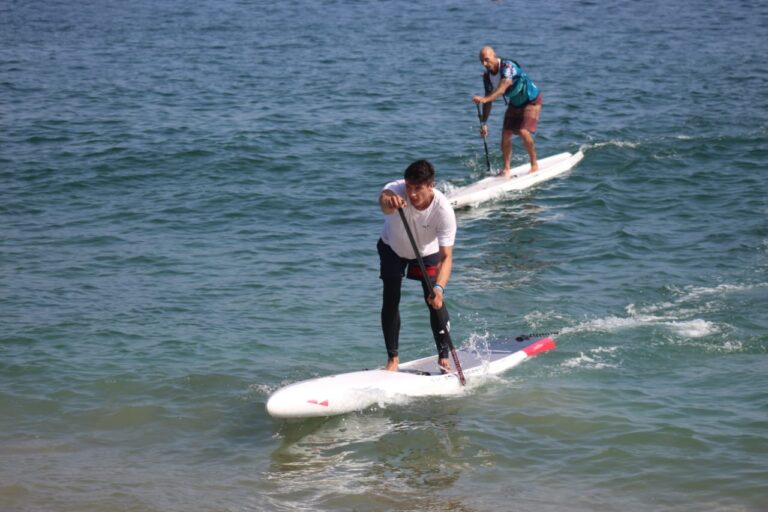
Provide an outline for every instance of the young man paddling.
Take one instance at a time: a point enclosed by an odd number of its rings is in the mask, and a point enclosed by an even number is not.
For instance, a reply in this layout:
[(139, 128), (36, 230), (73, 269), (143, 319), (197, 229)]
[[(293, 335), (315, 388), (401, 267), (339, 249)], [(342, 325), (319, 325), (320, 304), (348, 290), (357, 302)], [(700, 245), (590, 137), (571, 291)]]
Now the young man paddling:
[(504, 119), (501, 144), (504, 164), (501, 174), (509, 177), (511, 170), (512, 134), (519, 135), (530, 158), (530, 172), (537, 172), (538, 165), (533, 135), (536, 131), (543, 98), (538, 88), (514, 61), (499, 58), (491, 47), (487, 46), (480, 50), (479, 58), (486, 71), (483, 76), (485, 96), (473, 96), (473, 103), (484, 105), (481, 120), (481, 135), (484, 139), (488, 135), (487, 120), (491, 112), (492, 102), (500, 97), (504, 98), (507, 108)]
[[(449, 368), (450, 327), (448, 313), (444, 303), (444, 294), (452, 269), (452, 253), (456, 232), (456, 219), (452, 208), (444, 195), (434, 188), (435, 170), (431, 163), (425, 160), (419, 160), (412, 163), (405, 171), (403, 179), (388, 183), (380, 193), (379, 204), (385, 216), (384, 230), (377, 245), (380, 261), (380, 277), (383, 283), (383, 300), (381, 319), (388, 359), (385, 370), (397, 371), (399, 363), (398, 355), (400, 323), (399, 306), (403, 276), (420, 281), (430, 313), (430, 322), (438, 353), (438, 365), (445, 369)], [(432, 285), (432, 289), (423, 281), (417, 260), (401, 218), (396, 210), (403, 208)]]

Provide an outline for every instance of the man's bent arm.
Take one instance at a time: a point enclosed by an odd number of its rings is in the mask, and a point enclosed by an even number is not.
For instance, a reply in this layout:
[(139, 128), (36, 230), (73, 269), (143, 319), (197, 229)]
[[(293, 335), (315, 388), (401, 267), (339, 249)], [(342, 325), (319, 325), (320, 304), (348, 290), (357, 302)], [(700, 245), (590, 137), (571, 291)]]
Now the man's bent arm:
[(379, 200), (380, 208), (385, 215), (389, 215), (395, 212), (398, 208), (402, 208), (406, 206), (406, 204), (402, 197), (399, 196), (391, 190), (385, 189), (380, 193)]

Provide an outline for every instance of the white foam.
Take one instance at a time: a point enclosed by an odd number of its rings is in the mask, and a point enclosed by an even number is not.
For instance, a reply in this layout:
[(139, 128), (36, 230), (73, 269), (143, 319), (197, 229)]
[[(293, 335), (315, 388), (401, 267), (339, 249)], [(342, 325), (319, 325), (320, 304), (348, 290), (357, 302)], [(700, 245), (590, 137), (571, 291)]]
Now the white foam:
[(744, 350), (743, 342), (739, 341), (727, 341), (716, 348), (720, 351), (725, 352), (740, 352)]
[(640, 316), (644, 314), (654, 313), (661, 310), (669, 309), (675, 306), (675, 304), (671, 302), (665, 302), (663, 303), (655, 304), (638, 307), (634, 304), (629, 304), (625, 309), (628, 315), (633, 316)]
[(683, 302), (697, 300), (703, 297), (711, 295), (720, 295), (745, 292), (756, 289), (768, 287), (768, 283), (758, 283), (760, 284), (744, 285), (739, 285), (723, 284), (713, 287), (689, 287), (682, 290), (685, 294), (678, 300)]
[(611, 354), (615, 353), (618, 349), (620, 347), (616, 346), (612, 346), (614, 347), (598, 347), (591, 350), (591, 352), (597, 354), (604, 353)]
[(546, 327), (554, 325), (566, 323), (567, 318), (561, 314), (554, 311), (532, 311), (532, 312), (525, 314), (523, 318), (527, 325), (531, 326), (530, 331), (543, 331), (554, 330)]
[(569, 329), (569, 331), (578, 332), (614, 332), (625, 329), (646, 325), (658, 324), (664, 321), (664, 319), (650, 315), (636, 315), (638, 316), (622, 317), (612, 316), (593, 320), (581, 323)]
[(607, 352), (609, 354), (614, 352), (614, 350), (597, 348), (589, 351), (589, 353), (580, 352), (579, 356), (564, 361), (561, 366), (567, 368), (571, 369), (575, 368), (600, 370), (619, 367), (618, 363), (608, 362), (600, 354)]
[(251, 384), (248, 388), (249, 393), (254, 393), (258, 395), (269, 396), (273, 392), (277, 390), (281, 386), (277, 385), (257, 384)]
[(591, 143), (584, 144), (580, 147), (580, 151), (586, 153), (587, 150), (593, 149), (597, 149), (605, 147), (633, 148), (638, 148), (641, 144), (638, 142), (625, 141), (617, 140), (610, 140), (610, 141)]
[(689, 338), (696, 338), (706, 336), (719, 331), (719, 327), (715, 323), (699, 318), (688, 320), (682, 320), (674, 315), (635, 315), (627, 317), (619, 317), (613, 316), (584, 322), (573, 327), (561, 330), (561, 333), (574, 332), (616, 332), (622, 330), (646, 326), (666, 326), (678, 335)]
[(744, 343), (741, 341), (731, 340), (720, 343), (714, 343), (706, 341), (691, 341), (687, 338), (684, 340), (680, 340), (675, 344), (681, 346), (697, 348), (710, 353), (736, 353), (745, 351)]
[(719, 331), (719, 329), (715, 323), (701, 319), (694, 319), (694, 320), (679, 322), (675, 321), (671, 322), (666, 322), (666, 325), (669, 325), (673, 331), (682, 336), (689, 338), (694, 338), (703, 337)]

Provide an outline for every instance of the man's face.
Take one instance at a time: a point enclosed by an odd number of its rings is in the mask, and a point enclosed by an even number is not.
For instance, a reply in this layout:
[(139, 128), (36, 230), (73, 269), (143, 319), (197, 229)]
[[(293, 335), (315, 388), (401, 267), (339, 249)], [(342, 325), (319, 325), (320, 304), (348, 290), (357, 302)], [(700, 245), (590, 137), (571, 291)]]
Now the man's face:
[(496, 73), (498, 63), (496, 55), (492, 52), (485, 51), (480, 54), (480, 60), (485, 69), (491, 72)]
[(406, 180), (406, 194), (411, 204), (418, 209), (426, 208), (432, 201), (434, 194), (433, 190), (434, 188), (434, 181), (430, 181), (421, 183), (416, 183)]

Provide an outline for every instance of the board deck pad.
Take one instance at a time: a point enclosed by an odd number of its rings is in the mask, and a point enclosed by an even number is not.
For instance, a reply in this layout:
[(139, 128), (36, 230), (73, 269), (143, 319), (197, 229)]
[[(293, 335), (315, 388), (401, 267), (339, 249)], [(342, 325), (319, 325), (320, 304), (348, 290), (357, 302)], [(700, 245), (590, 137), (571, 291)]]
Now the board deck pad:
[[(463, 371), (467, 371), (478, 368), (508, 356), (530, 345), (535, 341), (519, 342), (512, 340), (495, 340), (475, 349), (465, 348), (458, 348), (456, 352)], [(434, 356), (401, 364), (398, 371), (426, 375), (440, 375), (444, 373), (437, 365), (437, 357)], [(451, 369), (455, 371), (454, 360), (450, 356)]]

